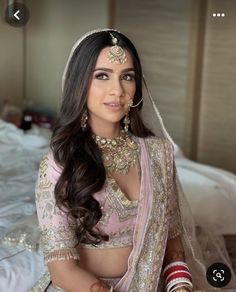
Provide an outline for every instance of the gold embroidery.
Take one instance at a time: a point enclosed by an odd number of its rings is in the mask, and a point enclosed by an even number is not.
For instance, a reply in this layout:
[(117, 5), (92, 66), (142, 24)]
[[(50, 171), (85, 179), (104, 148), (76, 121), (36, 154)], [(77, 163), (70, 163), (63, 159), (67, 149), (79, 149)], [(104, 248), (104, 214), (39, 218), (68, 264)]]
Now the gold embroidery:
[[(144, 291), (156, 291), (159, 276), (161, 271), (163, 251), (166, 243), (170, 221), (171, 214), (170, 208), (173, 197), (173, 180), (171, 183), (171, 177), (173, 178), (171, 167), (170, 145), (163, 139), (153, 138), (144, 139), (151, 157), (151, 170), (153, 190), (153, 198), (152, 207), (149, 220), (146, 229), (143, 248), (138, 257), (135, 257), (131, 254), (129, 259), (130, 267), (134, 273), (134, 276), (131, 282), (128, 290), (129, 292)], [(115, 208), (119, 210), (119, 217), (122, 221), (120, 215), (127, 216), (124, 205), (122, 205), (119, 199), (111, 196), (108, 201), (109, 207)], [(134, 240), (136, 240), (138, 228), (138, 225), (141, 219), (138, 213), (137, 218), (137, 225), (136, 232), (134, 235)], [(140, 200), (138, 208), (142, 208), (143, 201)], [(111, 188), (107, 187), (111, 194), (115, 195)], [(102, 220), (106, 223), (106, 221), (103, 216)], [(115, 201), (116, 206), (112, 205)], [(111, 208), (108, 208), (108, 214)]]
[(172, 239), (180, 235), (182, 232), (181, 218), (178, 199), (178, 194), (176, 182), (176, 169), (173, 154), (173, 150), (172, 146), (169, 142), (165, 142), (165, 148), (167, 160), (167, 167), (168, 189), (168, 208), (169, 226), (168, 239)]
[(44, 258), (46, 263), (56, 260), (65, 260), (74, 259), (79, 260), (79, 254), (76, 248), (69, 248), (71, 249), (66, 249), (58, 250), (48, 253), (45, 254)]
[(136, 208), (138, 205), (138, 200), (130, 201), (132, 200), (127, 199), (127, 198), (121, 190), (118, 185), (113, 178), (109, 177), (112, 189), (115, 192), (118, 199), (124, 207), (129, 209)]
[(37, 251), (38, 249), (38, 239), (39, 241), (38, 230), (37, 231), (36, 228), (29, 226), (21, 226), (14, 228), (5, 234), (3, 238), (3, 243), (12, 246), (22, 245), (25, 248), (31, 251)]
[[(38, 181), (36, 187), (36, 197), (37, 211), (39, 216), (40, 230), (40, 248), (44, 251), (45, 261), (47, 262), (54, 259), (59, 258), (59, 253), (62, 258), (63, 254), (62, 250), (66, 251), (71, 251), (70, 253), (66, 252), (63, 256), (68, 257), (72, 256), (76, 257), (74, 248), (78, 242), (75, 231), (77, 224), (76, 220), (72, 218), (64, 211), (60, 209), (56, 206), (56, 202), (54, 194), (55, 182), (54, 183), (50, 180), (50, 176), (47, 172), (49, 167), (49, 160), (48, 153), (42, 160), (39, 167), (39, 174)], [(54, 167), (51, 164), (50, 167)]]
[(138, 201), (129, 201), (122, 192), (113, 179), (108, 177), (106, 181), (104, 186), (104, 190), (105, 198), (103, 204), (102, 202), (103, 208), (103, 210), (105, 206), (106, 211), (103, 215), (99, 222), (99, 225), (107, 225), (112, 214), (115, 212), (117, 213), (119, 220), (119, 222), (123, 222), (127, 220), (128, 219), (133, 218), (137, 216), (137, 213)]
[(75, 231), (76, 226), (74, 225), (75, 226), (69, 225), (71, 226), (61, 226), (56, 228), (50, 229), (49, 228), (41, 230), (40, 246), (44, 251), (45, 253), (49, 253), (55, 251), (63, 249), (72, 248), (74, 248), (78, 242)]
[[(167, 163), (164, 148), (164, 142), (162, 139), (154, 138), (145, 139), (148, 152), (151, 156), (150, 160), (153, 190), (153, 197), (151, 213), (146, 232), (144, 244), (140, 256), (136, 259), (132, 259), (132, 266), (135, 271), (135, 275), (129, 287), (129, 292), (144, 291), (156, 291), (157, 289), (158, 278), (161, 272), (163, 251), (164, 250), (168, 232), (168, 218), (166, 215), (166, 211), (168, 203), (167, 174), (166, 172), (167, 168)], [(141, 218), (137, 218), (137, 222), (140, 222)], [(135, 233), (134, 239), (135, 241), (136, 234)], [(149, 267), (153, 267), (151, 271)], [(142, 204), (141, 200), (140, 204)]]
[(109, 233), (109, 241), (107, 242), (102, 242), (97, 245), (84, 244), (80, 244), (81, 247), (90, 248), (88, 249), (105, 248), (114, 248), (132, 246), (133, 244), (132, 239), (133, 233), (133, 229), (128, 228), (125, 230), (123, 230), (119, 232), (113, 232)]
[(39, 168), (40, 174), (41, 176), (45, 175), (46, 171), (48, 167), (48, 161), (49, 159), (47, 155), (44, 155), (43, 159), (41, 160)]

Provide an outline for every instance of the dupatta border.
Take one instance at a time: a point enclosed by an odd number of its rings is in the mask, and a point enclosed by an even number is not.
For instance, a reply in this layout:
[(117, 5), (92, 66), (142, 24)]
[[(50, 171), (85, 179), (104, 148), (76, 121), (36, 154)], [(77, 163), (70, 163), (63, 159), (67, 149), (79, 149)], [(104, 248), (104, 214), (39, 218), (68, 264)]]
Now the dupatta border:
[(126, 273), (117, 284), (115, 288), (123, 292), (134, 292), (141, 291), (150, 292), (157, 291), (165, 252), (166, 243), (168, 235), (169, 220), (168, 207), (168, 195), (171, 190), (171, 152), (170, 142), (166, 139), (162, 139), (154, 137), (145, 139), (138, 138), (141, 148), (141, 164), (143, 180), (141, 182), (140, 200), (137, 218), (133, 240), (133, 248), (128, 261), (128, 268)]

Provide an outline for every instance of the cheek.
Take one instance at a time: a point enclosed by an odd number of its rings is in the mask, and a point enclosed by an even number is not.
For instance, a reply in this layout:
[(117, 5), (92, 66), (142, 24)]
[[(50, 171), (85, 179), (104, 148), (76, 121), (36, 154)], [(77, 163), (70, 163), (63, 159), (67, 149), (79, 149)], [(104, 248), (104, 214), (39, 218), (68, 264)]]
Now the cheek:
[(136, 88), (136, 82), (131, 82), (129, 85), (128, 83), (129, 89), (133, 94), (135, 94)]
[(129, 86), (130, 87), (126, 89), (128, 90), (126, 90), (129, 94), (131, 97), (132, 99), (134, 97), (136, 90), (136, 86), (137, 85), (133, 84)]
[(129, 81), (122, 81), (121, 84), (121, 86), (125, 92), (131, 93), (135, 93), (136, 89), (136, 82), (132, 81), (133, 82)]
[(106, 88), (105, 86), (101, 86), (101, 84), (97, 84), (96, 83), (92, 84), (89, 91), (89, 95), (93, 97), (102, 98), (106, 92)]
[(99, 102), (99, 101), (103, 96), (104, 95), (103, 92), (104, 92), (101, 88), (101, 87), (94, 85), (92, 85), (89, 90), (87, 100), (87, 104), (91, 104), (94, 103)]

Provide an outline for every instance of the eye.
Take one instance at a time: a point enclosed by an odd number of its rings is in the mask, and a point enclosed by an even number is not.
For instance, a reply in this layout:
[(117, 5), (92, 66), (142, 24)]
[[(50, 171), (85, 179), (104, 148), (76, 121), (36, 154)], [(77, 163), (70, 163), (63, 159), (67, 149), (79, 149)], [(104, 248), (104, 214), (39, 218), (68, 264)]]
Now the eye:
[(101, 80), (107, 80), (108, 79), (108, 75), (105, 73), (98, 73), (100, 74), (96, 74), (95, 77), (96, 79)]
[(124, 74), (123, 76), (122, 74), (122, 79), (128, 81), (133, 81), (135, 78), (136, 77), (132, 74)]

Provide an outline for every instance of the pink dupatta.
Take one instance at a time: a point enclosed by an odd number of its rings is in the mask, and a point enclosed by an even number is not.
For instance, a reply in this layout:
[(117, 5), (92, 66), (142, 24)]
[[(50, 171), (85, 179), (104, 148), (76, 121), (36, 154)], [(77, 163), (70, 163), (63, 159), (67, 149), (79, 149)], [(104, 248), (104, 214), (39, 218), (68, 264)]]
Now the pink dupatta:
[(168, 234), (167, 200), (168, 184), (167, 174), (168, 170), (168, 156), (165, 149), (164, 143), (162, 139), (139, 139), (141, 150), (141, 182), (139, 203), (137, 219), (133, 239), (133, 249), (128, 260), (128, 268), (125, 274), (115, 286), (115, 288), (122, 292), (133, 292), (141, 291), (150, 292), (157, 291), (165, 252), (165, 248)]

